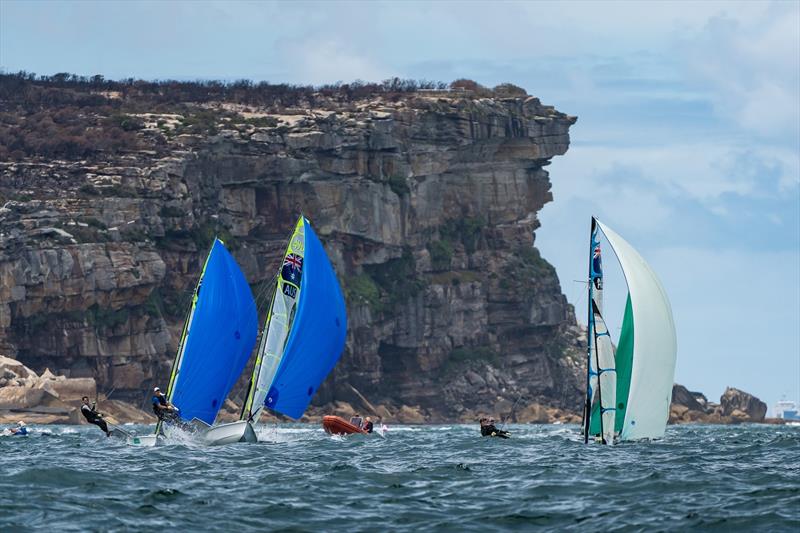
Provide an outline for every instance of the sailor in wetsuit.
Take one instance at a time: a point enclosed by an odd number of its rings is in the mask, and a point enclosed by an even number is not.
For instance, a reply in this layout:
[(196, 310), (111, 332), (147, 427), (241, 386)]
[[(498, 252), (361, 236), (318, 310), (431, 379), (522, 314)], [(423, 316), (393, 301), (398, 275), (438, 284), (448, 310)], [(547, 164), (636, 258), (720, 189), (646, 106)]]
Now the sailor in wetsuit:
[(373, 431), (373, 424), (370, 418), (371, 417), (366, 417), (364, 421), (364, 423), (361, 429), (367, 433), (372, 433)]
[(152, 398), (152, 408), (154, 413), (160, 421), (172, 421), (178, 418), (177, 409), (167, 401), (166, 396), (161, 391), (159, 387), (154, 387), (154, 394)]
[(24, 421), (19, 421), (16, 428), (9, 428), (8, 432), (12, 435), (24, 436), (29, 434)]
[(494, 419), (488, 418), (481, 418), (480, 421), (481, 435), (484, 436), (498, 437), (507, 439), (509, 436), (508, 432), (496, 428)]
[(96, 411), (96, 401), (90, 407), (88, 396), (83, 396), (82, 401), (81, 412), (85, 418), (90, 424), (96, 425), (108, 436), (112, 435), (107, 424), (100, 413)]

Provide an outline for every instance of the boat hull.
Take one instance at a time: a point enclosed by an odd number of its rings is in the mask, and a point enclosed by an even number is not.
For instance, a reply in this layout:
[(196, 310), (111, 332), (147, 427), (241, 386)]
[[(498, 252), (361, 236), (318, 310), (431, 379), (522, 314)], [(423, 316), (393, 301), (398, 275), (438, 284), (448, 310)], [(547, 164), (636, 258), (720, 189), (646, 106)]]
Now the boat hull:
[(323, 427), (326, 432), (333, 435), (365, 434), (367, 433), (363, 430), (343, 419), (337, 416), (328, 415), (323, 417)]
[(254, 430), (252, 426), (249, 422), (241, 420), (235, 422), (216, 425), (211, 427), (203, 432), (200, 437), (205, 444), (210, 445), (222, 445), (240, 442), (248, 442), (253, 443), (258, 441)]
[[(246, 421), (237, 421), (232, 423), (227, 423), (208, 427), (198, 427), (190, 436), (192, 441), (205, 445), (214, 446), (230, 444), (240, 442), (256, 443), (258, 440), (252, 424)], [(129, 445), (145, 447), (154, 447), (161, 443), (156, 435), (144, 435), (140, 436), (128, 434), (126, 441)], [(165, 428), (168, 437), (174, 428)]]
[(155, 447), (157, 444), (158, 437), (154, 434), (150, 435), (145, 435), (139, 436), (133, 435), (127, 438), (127, 444), (135, 446), (146, 447)]

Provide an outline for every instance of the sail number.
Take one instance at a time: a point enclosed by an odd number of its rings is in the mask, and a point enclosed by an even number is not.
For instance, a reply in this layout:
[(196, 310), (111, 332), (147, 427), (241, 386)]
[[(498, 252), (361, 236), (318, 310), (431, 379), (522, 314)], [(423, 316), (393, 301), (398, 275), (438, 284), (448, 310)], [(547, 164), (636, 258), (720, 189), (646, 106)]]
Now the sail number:
[(283, 294), (292, 298), (295, 298), (297, 293), (297, 287), (294, 286), (288, 283), (284, 283), (283, 286)]

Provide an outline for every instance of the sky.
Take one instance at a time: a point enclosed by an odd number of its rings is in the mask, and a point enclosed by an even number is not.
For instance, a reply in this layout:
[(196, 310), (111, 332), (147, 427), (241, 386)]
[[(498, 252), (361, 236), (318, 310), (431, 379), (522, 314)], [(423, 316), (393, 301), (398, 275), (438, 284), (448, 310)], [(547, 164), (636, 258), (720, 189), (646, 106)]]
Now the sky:
[[(510, 81), (563, 112), (580, 117), (572, 129), (568, 154), (555, 159), (549, 168), (555, 200), (542, 210), (536, 244), (557, 270), (564, 291), (582, 321), (586, 303), (583, 285), (572, 280), (585, 280), (590, 216), (596, 215), (635, 246), (659, 275), (672, 302), (678, 337), (676, 381), (717, 401), (727, 385), (754, 393), (772, 407), (782, 396), (800, 401), (800, 2), (408, 2), (61, 2), (0, 0), (0, 68), (12, 72), (101, 74), (108, 78), (257, 80), (312, 84), (397, 77), (449, 81), (465, 77), (489, 86)], [(625, 297), (624, 281), (606, 254), (606, 318), (612, 332), (618, 331)]]

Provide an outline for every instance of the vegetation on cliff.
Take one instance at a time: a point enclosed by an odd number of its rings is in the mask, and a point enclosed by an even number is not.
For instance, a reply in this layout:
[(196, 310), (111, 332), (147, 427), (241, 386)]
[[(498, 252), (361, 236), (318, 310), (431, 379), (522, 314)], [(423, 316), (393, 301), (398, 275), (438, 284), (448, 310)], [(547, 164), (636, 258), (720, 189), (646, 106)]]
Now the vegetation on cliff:
[[(80, 159), (148, 148), (165, 152), (165, 139), (153, 138), (145, 146), (135, 132), (147, 126), (138, 113), (181, 114), (179, 121), (167, 127), (167, 121), (162, 119), (156, 123), (166, 136), (183, 134), (217, 134), (220, 122), (256, 126), (277, 126), (275, 117), (245, 117), (235, 111), (198, 107), (204, 104), (224, 102), (267, 109), (276, 113), (295, 107), (312, 108), (333, 103), (343, 106), (378, 96), (393, 102), (419, 90), (445, 90), (449, 85), (439, 82), (393, 78), (376, 84), (361, 81), (324, 85), (319, 87), (239, 80), (232, 82), (210, 81), (180, 81), (108, 80), (101, 76), (82, 76), (66, 73), (43, 77), (28, 72), (0, 73), (0, 158), (18, 160), (29, 157)], [(449, 87), (485, 97), (526, 95), (524, 90), (507, 83), (490, 90), (471, 80), (456, 80)], [(395, 190), (407, 187), (398, 175), (389, 179)]]

